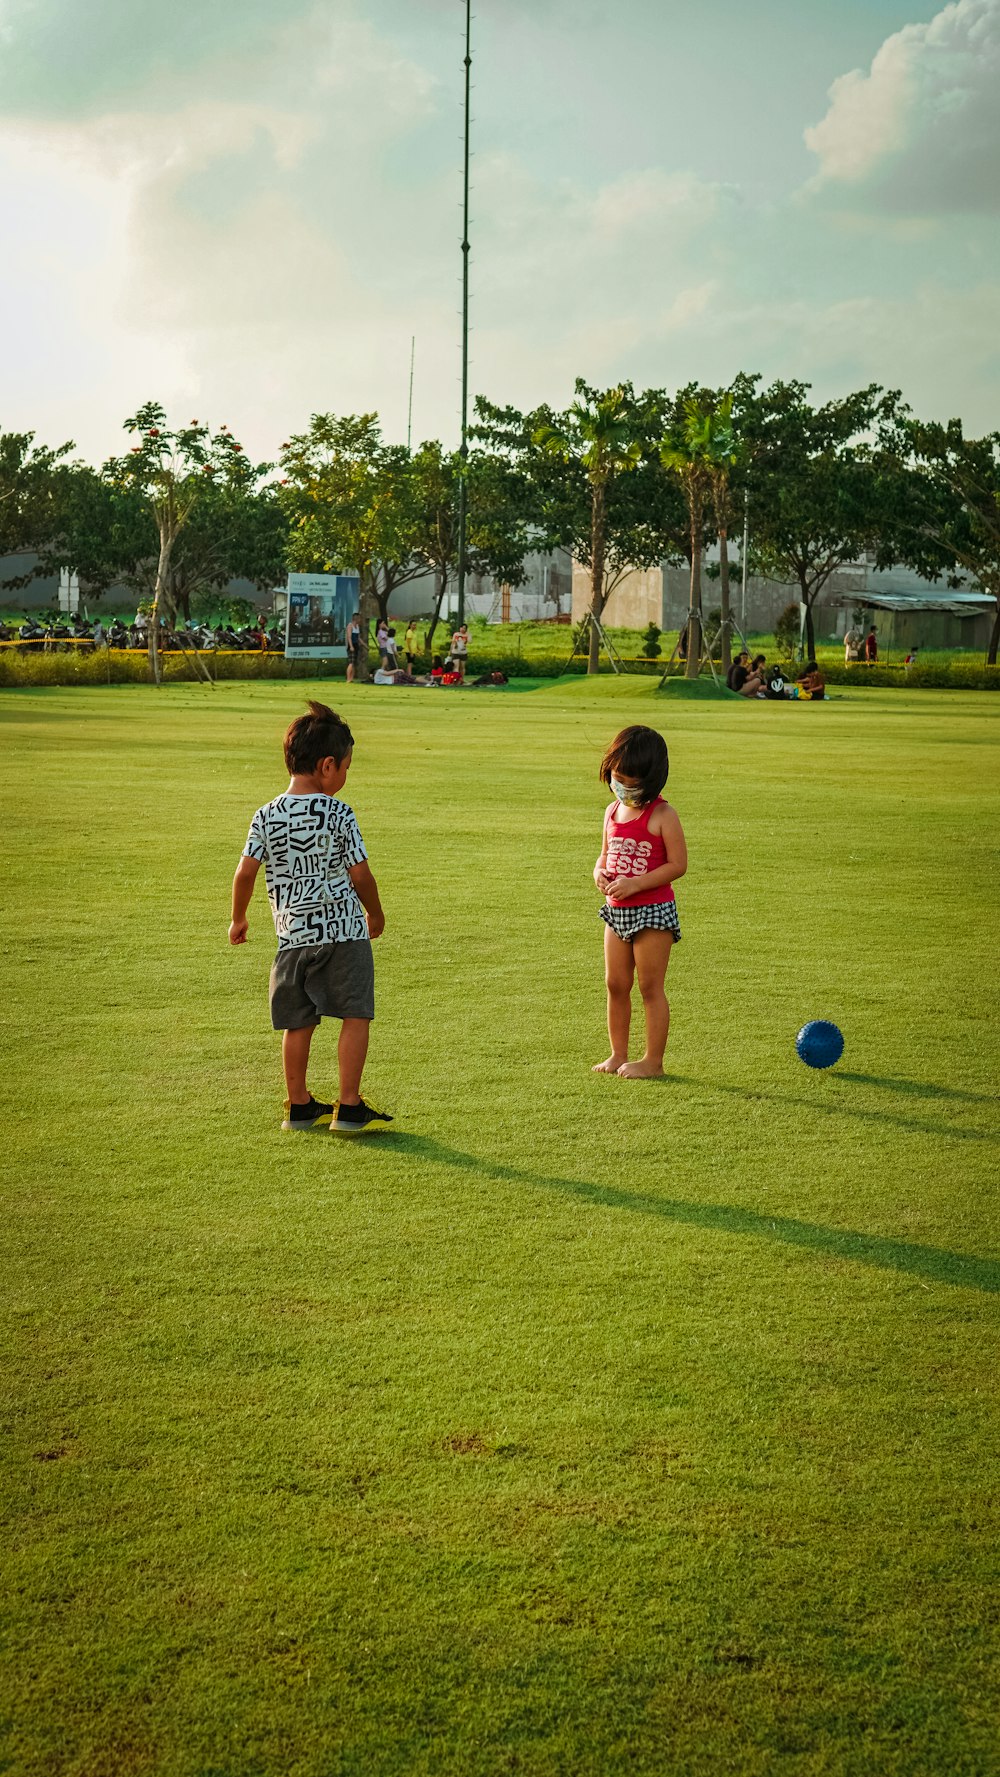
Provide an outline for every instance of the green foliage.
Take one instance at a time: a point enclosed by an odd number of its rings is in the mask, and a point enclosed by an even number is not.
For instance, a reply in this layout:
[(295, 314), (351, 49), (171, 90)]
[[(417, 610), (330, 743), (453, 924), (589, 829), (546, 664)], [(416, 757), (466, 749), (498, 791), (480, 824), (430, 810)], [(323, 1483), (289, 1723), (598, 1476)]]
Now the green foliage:
[[(42, 551), (57, 525), (62, 484), (69, 471), (65, 460), (74, 446), (69, 442), (56, 449), (34, 444), (34, 432), (0, 433), (0, 555)], [(5, 588), (23, 587), (37, 574), (47, 571), (43, 562), (25, 575), (9, 576), (0, 583)]]
[(793, 601), (786, 606), (777, 621), (775, 627), (775, 643), (780, 658), (784, 661), (794, 660), (798, 649), (801, 631), (801, 615), (798, 601)]
[(661, 630), (656, 624), (651, 622), (643, 633), (641, 645), (641, 652), (647, 657), (653, 659), (659, 657), (661, 650)]

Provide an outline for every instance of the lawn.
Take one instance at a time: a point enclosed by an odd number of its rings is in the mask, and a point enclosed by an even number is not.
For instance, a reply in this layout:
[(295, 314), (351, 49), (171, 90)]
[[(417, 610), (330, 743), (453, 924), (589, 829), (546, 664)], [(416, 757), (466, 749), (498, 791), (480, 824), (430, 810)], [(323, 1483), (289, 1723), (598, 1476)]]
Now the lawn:
[[(282, 787), (279, 738), (305, 687), (262, 684), (1, 692), (6, 1089), (2, 1770), (23, 1777), (447, 1777), (997, 1772), (997, 1167), (996, 852), (1000, 702), (986, 694), (860, 690), (819, 707), (688, 701), (646, 679), (495, 692), (335, 690), (358, 740), (349, 787), (387, 906), (369, 1092), (397, 1113), (393, 1131), (358, 1144), (282, 1135), (277, 1044), (266, 1017), (270, 922), (261, 896), (244, 950), (226, 947), (229, 881), (254, 807)], [(674, 1028), (665, 1083), (628, 1083), (589, 1072), (604, 1050), (600, 928), (591, 878), (604, 800), (595, 765), (614, 730), (635, 719), (663, 727), (693, 862), (679, 895), (684, 937), (670, 965)], [(792, 1041), (809, 1016), (836, 1018), (848, 1047), (832, 1074), (806, 1071)], [(332, 1032), (319, 1032), (314, 1090), (332, 1091)]]

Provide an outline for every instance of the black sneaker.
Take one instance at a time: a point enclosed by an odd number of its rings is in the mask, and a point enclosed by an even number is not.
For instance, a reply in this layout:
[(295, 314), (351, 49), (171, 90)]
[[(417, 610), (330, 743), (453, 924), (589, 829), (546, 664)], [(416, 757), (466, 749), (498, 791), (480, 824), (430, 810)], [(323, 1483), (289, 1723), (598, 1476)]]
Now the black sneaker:
[(291, 1105), (289, 1100), (285, 1100), (285, 1117), (281, 1126), (283, 1130), (305, 1131), (330, 1126), (334, 1106), (321, 1103), (311, 1096), (307, 1103)]
[(331, 1123), (331, 1133), (354, 1135), (393, 1122), (392, 1116), (377, 1109), (362, 1100), (356, 1105), (338, 1104), (335, 1115)]

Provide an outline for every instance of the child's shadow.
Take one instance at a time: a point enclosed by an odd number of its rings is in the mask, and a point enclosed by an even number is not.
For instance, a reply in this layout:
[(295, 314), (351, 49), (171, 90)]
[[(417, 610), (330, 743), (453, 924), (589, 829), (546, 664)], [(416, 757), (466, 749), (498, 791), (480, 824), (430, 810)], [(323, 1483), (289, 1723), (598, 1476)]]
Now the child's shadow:
[(740, 1206), (693, 1202), (630, 1192), (612, 1186), (556, 1176), (491, 1161), (447, 1146), (431, 1137), (386, 1130), (380, 1137), (380, 1145), (405, 1156), (474, 1173), (487, 1180), (559, 1193), (601, 1207), (654, 1217), (723, 1234), (749, 1235), (790, 1245), (810, 1248), (838, 1258), (990, 1294), (1000, 1293), (1000, 1263), (974, 1254), (963, 1254), (857, 1231), (843, 1230), (759, 1212)]

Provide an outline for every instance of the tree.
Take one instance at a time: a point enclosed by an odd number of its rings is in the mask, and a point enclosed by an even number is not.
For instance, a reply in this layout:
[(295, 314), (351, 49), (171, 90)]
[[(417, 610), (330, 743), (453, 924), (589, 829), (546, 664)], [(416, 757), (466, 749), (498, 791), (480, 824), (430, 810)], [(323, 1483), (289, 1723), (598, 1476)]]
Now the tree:
[[(521, 478), (501, 456), (473, 449), (466, 461), (466, 573), (488, 574), (510, 585), (520, 585), (526, 578), (524, 558), (535, 545)], [(435, 576), (435, 599), (426, 645), (430, 651), (451, 575), (457, 571), (459, 539), (458, 503), (461, 468), (460, 452), (446, 453), (438, 441), (423, 443), (411, 459), (418, 514), (415, 554)]]
[[(426, 562), (417, 555), (420, 515), (409, 452), (402, 446), (389, 446), (383, 442), (377, 414), (354, 416), (312, 415), (308, 432), (293, 436), (281, 449), (282, 480), (280, 498), (289, 523), (289, 563), (298, 570), (357, 572), (360, 583), (359, 610), (363, 632), (366, 637), (375, 618), (386, 620), (393, 591), (426, 571)], [(361, 675), (368, 677), (367, 648), (362, 650)]]
[(754, 559), (760, 570), (797, 587), (804, 610), (808, 654), (815, 653), (814, 607), (833, 574), (869, 551), (892, 551), (900, 520), (898, 475), (894, 472), (893, 435), (899, 417), (899, 396), (874, 385), (815, 408), (807, 400), (808, 384), (780, 381), (743, 403), (740, 418), (741, 436), (746, 448)]
[(733, 397), (730, 391), (720, 397), (711, 391), (683, 391), (677, 400), (674, 421), (660, 447), (661, 462), (676, 477), (684, 495), (688, 511), (690, 578), (685, 677), (696, 678), (700, 670), (703, 639), (701, 574), (707, 503), (713, 507), (720, 549), (720, 579), (722, 630), (722, 664), (727, 671), (731, 660), (729, 634), (730, 600), (727, 541), (729, 517), (728, 508), (730, 469), (736, 458), (732, 417)]
[[(34, 444), (34, 432), (0, 433), (0, 556), (19, 553), (36, 553), (41, 557), (58, 523), (57, 510), (61, 485), (69, 470), (65, 460), (74, 447), (70, 441), (55, 449)], [(48, 571), (42, 559), (27, 574), (11, 576), (0, 582), (5, 587), (22, 587), (39, 574)]]
[(169, 623), (176, 619), (174, 568), (178, 540), (204, 501), (215, 497), (207, 491), (217, 480), (246, 487), (263, 469), (253, 470), (246, 460), (243, 449), (224, 425), (214, 436), (196, 420), (178, 431), (167, 427), (165, 411), (158, 403), (148, 402), (125, 422), (125, 430), (140, 439), (127, 455), (109, 460), (103, 469), (106, 479), (120, 489), (138, 489), (147, 500), (157, 526), (158, 550), (149, 627), (150, 674), (158, 685), (162, 678), (159, 644), (160, 628), (164, 615)]
[[(576, 402), (563, 414), (544, 406), (525, 415), (478, 398), (473, 436), (488, 446), (510, 476), (509, 506), (518, 516), (528, 548), (565, 547), (591, 570), (590, 613), (599, 622), (615, 586), (632, 567), (649, 567), (664, 559), (664, 540), (677, 513), (670, 513), (671, 492), (656, 460), (657, 397), (647, 394), (637, 398), (629, 384), (601, 394), (578, 380)], [(588, 672), (598, 670), (600, 645), (597, 627), (590, 625)]]
[(565, 465), (582, 470), (588, 486), (590, 507), (589, 562), (591, 573), (591, 622), (589, 643), (588, 674), (599, 670), (600, 645), (598, 628), (610, 591), (607, 572), (609, 548), (609, 490), (616, 479), (637, 468), (643, 459), (648, 420), (636, 403), (630, 384), (622, 385), (600, 393), (578, 378), (575, 386), (577, 398), (565, 413), (543, 420), (534, 433), (534, 442)]
[(964, 569), (983, 590), (995, 599), (997, 607), (987, 648), (986, 663), (995, 666), (1000, 642), (1000, 433), (990, 433), (978, 439), (965, 439), (961, 420), (953, 419), (946, 425), (905, 420), (901, 433), (915, 467), (908, 486), (906, 537), (900, 552), (925, 578), (934, 579), (945, 573), (953, 586), (961, 583), (956, 569)]

